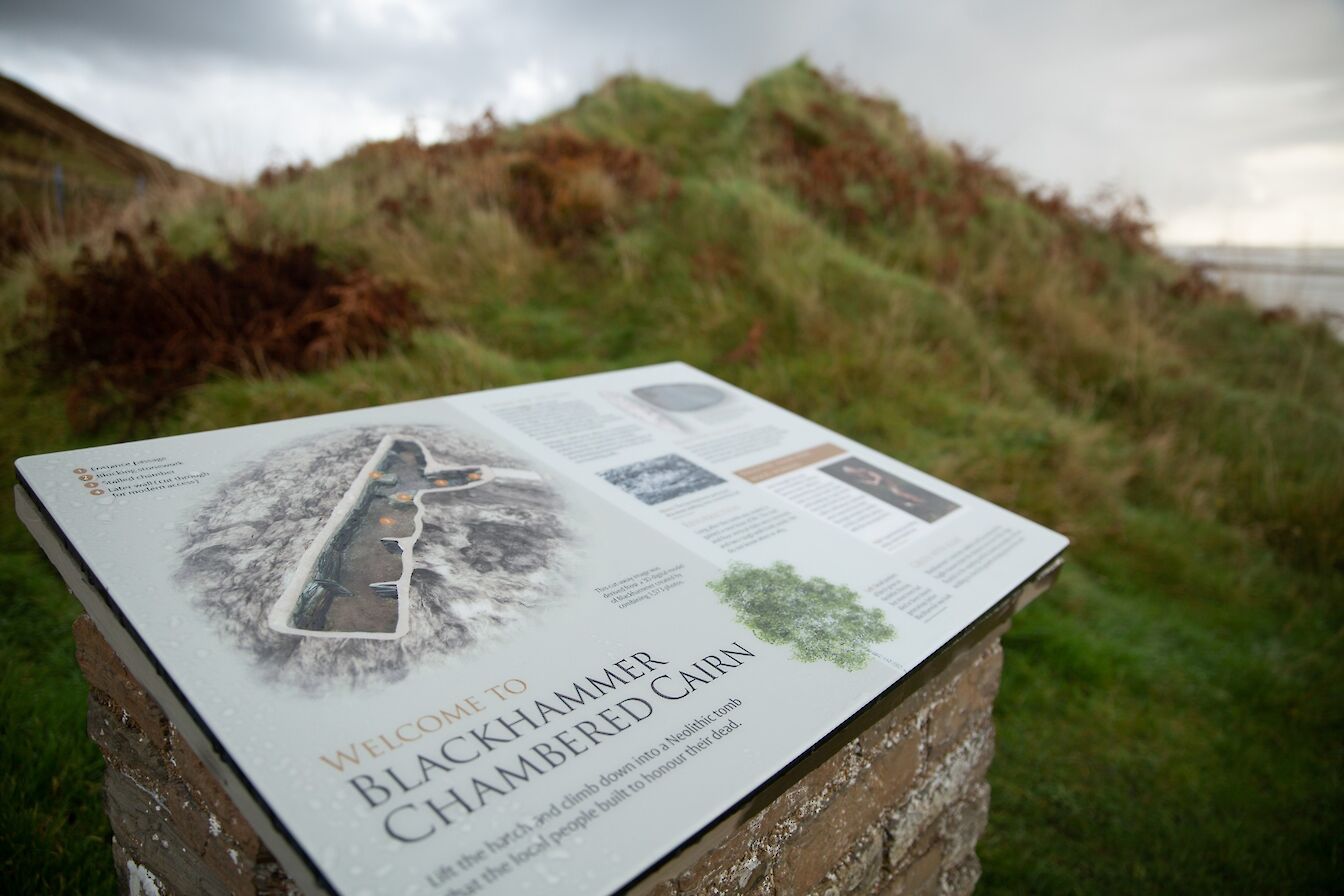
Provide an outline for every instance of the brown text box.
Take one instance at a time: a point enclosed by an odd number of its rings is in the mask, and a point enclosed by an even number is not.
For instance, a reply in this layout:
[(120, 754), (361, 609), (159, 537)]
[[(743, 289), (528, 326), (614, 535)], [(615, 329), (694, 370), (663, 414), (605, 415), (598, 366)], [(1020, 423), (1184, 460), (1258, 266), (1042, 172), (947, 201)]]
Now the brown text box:
[(771, 460), (736, 471), (736, 475), (752, 483), (756, 483), (788, 473), (844, 453), (844, 449), (832, 444), (826, 443)]

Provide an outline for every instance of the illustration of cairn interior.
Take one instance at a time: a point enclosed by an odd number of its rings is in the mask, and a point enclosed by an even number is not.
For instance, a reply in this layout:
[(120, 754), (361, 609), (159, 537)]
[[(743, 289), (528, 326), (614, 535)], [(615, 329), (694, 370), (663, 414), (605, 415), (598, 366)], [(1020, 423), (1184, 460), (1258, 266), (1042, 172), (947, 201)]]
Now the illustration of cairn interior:
[(486, 485), (497, 480), (541, 482), (537, 473), (478, 465), (462, 466), (437, 462), (423, 443), (412, 437), (391, 435), (383, 438), (303, 557), (288, 589), (271, 610), (269, 623), (272, 629), (289, 634), (323, 637), (390, 639), (405, 634), (409, 621), (409, 586), (414, 546), (421, 534), (425, 497)]

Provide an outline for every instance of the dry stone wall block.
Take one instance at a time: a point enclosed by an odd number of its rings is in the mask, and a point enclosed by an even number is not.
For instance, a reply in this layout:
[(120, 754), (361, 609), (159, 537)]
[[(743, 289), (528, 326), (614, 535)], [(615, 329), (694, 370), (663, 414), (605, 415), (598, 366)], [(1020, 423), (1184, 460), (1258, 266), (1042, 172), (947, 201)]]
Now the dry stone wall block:
[[(990, 792), (986, 777), (994, 746), (992, 711), (1003, 661), (999, 639), (1004, 625), (951, 661), (945, 669), (810, 770), (687, 869), (658, 876), (641, 891), (661, 896), (865, 896), (869, 894), (962, 894), (972, 892), (981, 872), (974, 848), (987, 822)], [(78, 661), (90, 685), (88, 731), (106, 757), (105, 800), (113, 831), (112, 851), (122, 894), (202, 894), (289, 895), (298, 891), (206, 767), (85, 616), (74, 626)]]

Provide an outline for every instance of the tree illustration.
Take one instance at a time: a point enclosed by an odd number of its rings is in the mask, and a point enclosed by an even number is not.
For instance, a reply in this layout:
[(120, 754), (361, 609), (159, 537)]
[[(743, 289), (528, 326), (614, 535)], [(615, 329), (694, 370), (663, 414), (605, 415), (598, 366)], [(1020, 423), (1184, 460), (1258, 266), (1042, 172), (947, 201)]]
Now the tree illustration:
[(734, 609), (737, 619), (767, 643), (792, 645), (794, 657), (803, 662), (826, 660), (852, 672), (863, 668), (868, 659), (867, 646), (895, 637), (897, 631), (888, 624), (879, 610), (863, 608), (854, 590), (818, 577), (804, 579), (787, 563), (777, 562), (769, 567), (755, 567), (740, 563), (732, 563), (722, 577), (707, 584), (724, 603)]

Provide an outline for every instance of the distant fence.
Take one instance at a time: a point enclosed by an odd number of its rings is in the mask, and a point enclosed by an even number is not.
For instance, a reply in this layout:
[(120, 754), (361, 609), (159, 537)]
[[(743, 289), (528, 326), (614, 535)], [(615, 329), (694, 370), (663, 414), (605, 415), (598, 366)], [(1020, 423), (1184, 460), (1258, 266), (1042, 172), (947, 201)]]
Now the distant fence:
[(1307, 316), (1322, 316), (1334, 332), (1344, 339), (1344, 248), (1332, 247), (1284, 248), (1220, 246), (1216, 247), (1169, 247), (1174, 256), (1201, 269), (1222, 285), (1240, 291), (1258, 306), (1267, 309), (1289, 308)]
[(69, 176), (61, 164), (53, 164), (42, 176), (8, 173), (0, 175), (0, 259), (21, 252), (42, 239), (79, 233), (103, 218), (112, 210), (145, 193), (148, 188), (148, 178), (142, 174), (125, 186), (95, 183)]
[(1251, 260), (1216, 260), (1200, 259), (1196, 263), (1201, 267), (1214, 271), (1238, 272), (1273, 275), (1335, 277), (1344, 278), (1344, 265), (1314, 264), (1304, 264)]

